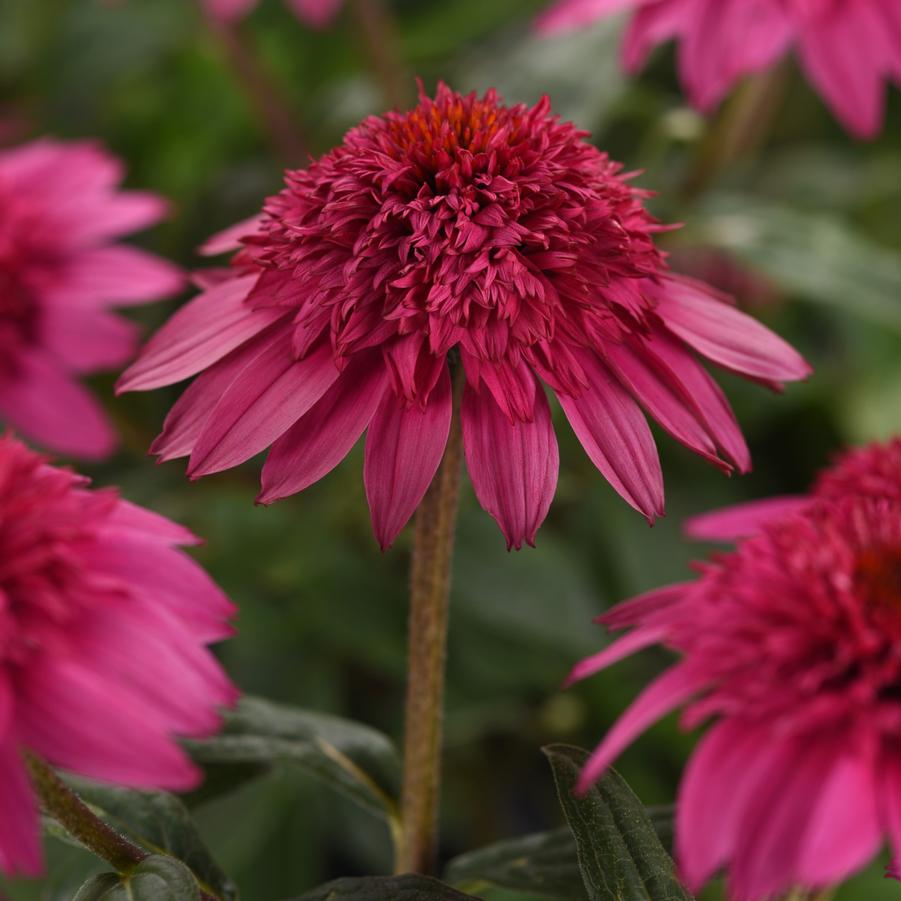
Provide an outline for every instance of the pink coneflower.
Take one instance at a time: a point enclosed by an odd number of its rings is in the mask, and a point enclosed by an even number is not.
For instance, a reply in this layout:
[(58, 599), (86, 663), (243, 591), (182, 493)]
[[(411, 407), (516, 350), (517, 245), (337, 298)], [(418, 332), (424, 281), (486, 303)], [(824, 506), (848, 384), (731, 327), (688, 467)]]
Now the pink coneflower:
[(197, 783), (200, 774), (173, 740), (173, 736), (205, 736), (218, 729), (217, 707), (233, 702), (236, 692), (205, 645), (230, 634), (231, 602), (178, 546), (198, 543), (185, 528), (120, 498), (113, 490), (89, 491), (86, 479), (48, 464), (13, 438), (0, 439), (0, 800), (0, 870), (8, 874), (37, 874), (41, 868), (38, 814), (21, 755), (26, 749), (57, 766), (88, 777), (140, 788), (188, 789)]
[[(286, 4), (304, 24), (314, 28), (325, 28), (333, 22), (343, 4), (343, 0), (285, 0)], [(257, 6), (258, 0), (200, 0), (208, 13), (218, 20), (224, 22), (236, 21), (246, 16)]]
[(852, 134), (862, 138), (873, 137), (880, 130), (883, 119), (885, 83), (892, 81), (901, 85), (901, 5), (895, 0), (557, 0), (538, 22), (545, 33), (578, 26), (626, 9), (634, 13), (623, 49), (623, 64), (630, 73), (641, 69), (653, 47), (670, 39), (678, 39), (680, 77), (692, 103), (704, 111), (715, 107), (740, 77), (768, 69), (795, 46), (806, 74), (838, 118)]
[(650, 685), (607, 734), (582, 773), (582, 788), (588, 787), (638, 734), (676, 707), (687, 705), (682, 719), (686, 729), (714, 720), (689, 763), (680, 788), (677, 809), (677, 858), (685, 879), (694, 890), (721, 868), (728, 869), (731, 896), (738, 901), (770, 900), (796, 884), (813, 890), (837, 883), (869, 861), (887, 835), (896, 852), (901, 850), (901, 501), (895, 484), (892, 495), (881, 496), (877, 490), (820, 499), (813, 506), (764, 525), (733, 552), (699, 565), (697, 581), (662, 588), (618, 606), (599, 619), (611, 628), (632, 631), (574, 669), (573, 679), (584, 678), (649, 645), (660, 643), (678, 652), (683, 659)]
[(0, 153), (0, 419), (37, 442), (59, 452), (83, 458), (101, 458), (113, 450), (117, 439), (96, 399), (76, 380), (83, 374), (121, 366), (132, 354), (136, 341), (135, 326), (111, 313), (110, 308), (156, 300), (180, 290), (183, 277), (174, 266), (135, 248), (111, 243), (119, 236), (159, 221), (166, 209), (162, 199), (146, 193), (117, 190), (123, 173), (120, 163), (92, 143), (65, 144), (42, 140)]
[[(463, 97), (441, 85), (435, 101), (423, 95), (414, 111), (370, 118), (347, 134), (344, 144), (308, 168), (287, 174), (287, 189), (267, 202), (262, 219), (245, 234), (232, 279), (218, 283), (178, 313), (154, 338), (120, 382), (120, 390), (151, 389), (203, 372), (173, 409), (152, 449), (163, 460), (190, 455), (189, 475), (195, 478), (237, 465), (271, 445), (259, 500), (266, 504), (304, 489), (336, 466), (368, 427), (364, 476), (376, 534), (383, 547), (390, 544), (419, 503), (442, 457), (453, 411), (452, 367), (466, 373), (461, 412), (466, 461), (479, 501), (498, 521), (511, 547), (532, 542), (554, 495), (558, 468), (557, 442), (542, 381), (553, 391), (590, 458), (620, 494), (651, 521), (663, 511), (662, 477), (656, 448), (641, 406), (682, 443), (726, 470), (749, 468), (748, 450), (723, 394), (694, 356), (693, 350), (731, 370), (771, 385), (803, 377), (810, 369), (791, 347), (702, 284), (670, 274), (652, 238), (662, 227), (642, 208), (644, 193), (630, 186), (619, 165), (585, 141), (585, 134), (552, 116), (546, 98), (533, 108), (503, 106), (494, 92)], [(221, 252), (234, 232), (206, 248)]]
[(807, 495), (774, 497), (731, 506), (690, 518), (685, 525), (685, 532), (693, 538), (718, 542), (730, 542), (755, 533), (765, 524), (795, 512), (803, 511), (819, 500), (834, 500), (849, 496), (889, 498), (901, 504), (901, 437), (896, 437), (886, 443), (876, 443), (849, 451), (839, 457), (834, 465), (821, 472), (811, 492)]

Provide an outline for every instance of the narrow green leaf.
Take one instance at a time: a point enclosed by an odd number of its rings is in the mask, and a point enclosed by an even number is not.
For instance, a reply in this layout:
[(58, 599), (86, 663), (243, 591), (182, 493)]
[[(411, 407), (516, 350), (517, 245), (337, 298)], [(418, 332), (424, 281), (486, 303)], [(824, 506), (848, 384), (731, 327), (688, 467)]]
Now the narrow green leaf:
[(578, 859), (585, 887), (590, 901), (690, 901), (691, 897), (675, 877), (673, 862), (663, 847), (644, 808), (624, 780), (612, 769), (582, 798), (573, 794), (581, 770), (588, 758), (587, 751), (564, 745), (551, 745), (544, 749), (552, 769), (561, 805), (575, 840)]
[(838, 218), (824, 214), (808, 214), (773, 203), (762, 203), (746, 196), (716, 195), (701, 206), (693, 216), (686, 238), (730, 251), (771, 277), (780, 285), (801, 297), (833, 306), (901, 332), (901, 254), (871, 240)]
[(447, 881), (462, 888), (474, 887), (485, 884), (562, 901), (581, 901), (588, 898), (583, 883), (579, 867), (574, 839), (569, 829), (565, 827), (554, 831), (530, 835), (497, 843), (460, 856), (451, 861), (444, 872)]
[(391, 820), (397, 817), (397, 787), (399, 783), (399, 757), (388, 737), (364, 725), (324, 714), (305, 711), (255, 698), (244, 698), (235, 711), (227, 715), (222, 733), (210, 739), (188, 743), (187, 748), (193, 759), (213, 778), (224, 768), (268, 768), (281, 763), (298, 764), (378, 815)]
[(234, 901), (237, 897), (236, 888), (223, 872), (206, 847), (188, 810), (178, 797), (160, 792), (143, 792), (100, 784), (74, 777), (67, 777), (67, 781), (84, 801), (105, 821), (154, 855), (166, 855), (168, 859), (176, 858), (187, 866), (205, 891), (223, 901)]
[(294, 901), (479, 901), (471, 895), (464, 894), (437, 880), (429, 877), (413, 875), (402, 876), (351, 878), (339, 879), (319, 887), (299, 897)]

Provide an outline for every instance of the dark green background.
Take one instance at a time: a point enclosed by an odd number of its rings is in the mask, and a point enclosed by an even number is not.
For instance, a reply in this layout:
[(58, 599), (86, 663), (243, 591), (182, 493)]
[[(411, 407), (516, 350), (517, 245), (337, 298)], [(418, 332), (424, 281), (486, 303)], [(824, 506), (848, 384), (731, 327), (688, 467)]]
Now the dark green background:
[[(593, 133), (598, 144), (632, 169), (645, 168), (640, 184), (658, 191), (654, 212), (687, 228), (664, 239), (671, 250), (703, 242), (728, 248), (769, 277), (772, 297), (753, 312), (796, 344), (817, 368), (815, 378), (779, 397), (730, 377), (723, 377), (756, 459), (754, 474), (730, 481), (664, 436), (659, 436), (667, 487), (667, 517), (651, 530), (603, 481), (560, 421), (562, 467), (558, 494), (535, 549), (508, 555), (499, 531), (465, 485), (455, 566), (449, 670), (443, 856), (562, 822), (540, 745), (554, 740), (592, 746), (646, 681), (666, 663), (664, 654), (650, 651), (567, 693), (557, 689), (571, 664), (606, 640), (591, 616), (623, 597), (686, 576), (686, 562), (702, 551), (679, 536), (683, 517), (727, 502), (803, 489), (836, 448), (901, 432), (901, 95), (892, 92), (884, 135), (868, 145), (848, 138), (795, 71), (760, 150), (709, 178), (704, 194), (687, 201), (683, 187), (710, 139), (709, 124), (685, 107), (673, 76), (672, 52), (661, 51), (641, 80), (625, 82), (615, 60), (620, 21), (543, 42), (529, 34), (537, 0), (399, 0), (392, 6), (411, 95), (415, 73), (431, 88), (440, 77), (462, 90), (499, 87), (510, 100), (534, 101), (547, 90), (556, 109)], [(178, 462), (158, 467), (144, 453), (178, 389), (113, 399), (111, 377), (94, 380), (124, 437), (124, 449), (109, 464), (88, 469), (98, 485), (120, 485), (125, 496), (182, 521), (208, 540), (197, 556), (241, 607), (239, 636), (221, 649), (232, 676), (246, 691), (358, 719), (400, 737), (409, 534), (383, 556), (370, 535), (358, 450), (322, 483), (269, 509), (253, 507), (259, 461), (191, 485)], [(129, 185), (156, 190), (175, 201), (170, 220), (139, 241), (191, 268), (201, 264), (193, 249), (211, 233), (258, 209), (262, 198), (279, 187), (281, 165), (224, 53), (189, 0), (0, 0), (0, 117), (23, 122), (23, 138), (49, 132), (62, 138), (98, 137), (127, 160)], [(302, 774), (285, 770), (201, 811), (204, 834), (248, 901), (287, 898), (330, 877), (387, 871), (390, 850), (385, 827)], [(331, 30), (314, 34), (293, 19), (278, 0), (264, 0), (243, 30), (292, 109), (314, 153), (326, 151), (358, 118), (385, 108), (356, 19), (347, 11)], [(671, 717), (625, 753), (619, 767), (646, 803), (670, 802), (693, 741)], [(91, 861), (48, 840), (53, 875), (41, 883), (6, 886), (11, 899), (69, 899)], [(839, 899), (898, 897), (899, 886), (881, 880), (881, 860)], [(180, 300), (136, 312), (148, 328), (158, 325)]]

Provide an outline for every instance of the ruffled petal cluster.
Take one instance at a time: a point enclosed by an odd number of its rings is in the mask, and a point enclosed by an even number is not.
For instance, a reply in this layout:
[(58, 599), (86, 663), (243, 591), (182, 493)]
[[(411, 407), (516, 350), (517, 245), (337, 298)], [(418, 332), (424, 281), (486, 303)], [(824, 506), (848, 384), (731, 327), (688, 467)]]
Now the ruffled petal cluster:
[(553, 116), (546, 98), (534, 107), (505, 107), (495, 94), (460, 96), (441, 84), (435, 99), (423, 95), (413, 111), (370, 118), (349, 132), (342, 145), (306, 169), (287, 173), (287, 188), (266, 203), (263, 215), (209, 242), (208, 253), (239, 247), (230, 278), (218, 278), (159, 331), (121, 381), (119, 390), (146, 390), (198, 376), (175, 406), (152, 450), (163, 459), (189, 456), (189, 476), (198, 477), (237, 465), (269, 447), (259, 500), (266, 504), (305, 489), (337, 465), (366, 430), (365, 483), (377, 538), (388, 546), (416, 508), (441, 460), (455, 407), (459, 403), (467, 467), (480, 503), (497, 519), (511, 547), (532, 542), (555, 493), (559, 453), (545, 388), (551, 389), (591, 460), (625, 500), (651, 520), (663, 513), (663, 477), (646, 413), (678, 440), (725, 471), (749, 469), (749, 452), (728, 403), (696, 355), (771, 387), (806, 376), (810, 368), (791, 347), (702, 283), (670, 274), (652, 238), (663, 228), (643, 207), (644, 192), (632, 187), (619, 166), (585, 140), (586, 134)]
[[(303, 23), (314, 28), (324, 29), (333, 22), (341, 8), (344, 0), (286, 0), (286, 4)], [(203, 6), (216, 20), (227, 23), (242, 19), (257, 6), (258, 0), (202, 0)]]
[(895, 0), (557, 0), (539, 21), (540, 28), (547, 32), (576, 27), (613, 13), (628, 10), (633, 14), (623, 49), (623, 64), (630, 73), (641, 69), (653, 47), (672, 39), (679, 41), (678, 62), (681, 81), (692, 103), (704, 111), (716, 106), (740, 78), (769, 68), (794, 48), (806, 75), (838, 118), (852, 134), (862, 138), (874, 137), (883, 125), (885, 85), (890, 82), (901, 84), (901, 5)]
[(102, 458), (112, 451), (117, 439), (98, 402), (77, 380), (85, 374), (119, 367), (131, 357), (136, 343), (135, 326), (110, 312), (112, 307), (139, 304), (169, 296), (182, 288), (182, 275), (176, 267), (139, 249), (113, 243), (120, 236), (156, 223), (165, 213), (165, 202), (151, 194), (117, 189), (123, 173), (119, 162), (94, 144), (42, 140), (0, 152), (0, 419), (51, 450), (82, 458)]
[(192, 533), (170, 521), (121, 499), (113, 490), (89, 491), (86, 478), (52, 466), (10, 436), (0, 438), (0, 871), (9, 874), (37, 875), (42, 867), (38, 813), (22, 755), (29, 751), (57, 766), (91, 778), (139, 788), (191, 789), (201, 776), (174, 740), (174, 736), (205, 737), (219, 728), (218, 708), (234, 702), (237, 694), (206, 645), (231, 634), (232, 604), (210, 579), (178, 546), (198, 543)]
[(628, 601), (599, 618), (611, 629), (629, 631), (598, 654), (576, 666), (572, 679), (584, 678), (647, 646), (660, 643), (678, 652), (681, 660), (648, 686), (607, 734), (583, 772), (582, 787), (590, 785), (638, 734), (676, 707), (684, 706), (683, 723), (687, 729), (712, 720), (684, 773), (677, 805), (677, 849), (680, 868), (691, 888), (698, 888), (720, 869), (727, 868), (731, 897), (739, 901), (765, 901), (798, 886), (813, 890), (838, 883), (871, 860), (885, 838), (901, 852), (901, 487), (901, 441), (852, 453), (823, 475), (807, 505), (767, 519), (733, 551), (699, 565), (696, 581), (670, 586)]

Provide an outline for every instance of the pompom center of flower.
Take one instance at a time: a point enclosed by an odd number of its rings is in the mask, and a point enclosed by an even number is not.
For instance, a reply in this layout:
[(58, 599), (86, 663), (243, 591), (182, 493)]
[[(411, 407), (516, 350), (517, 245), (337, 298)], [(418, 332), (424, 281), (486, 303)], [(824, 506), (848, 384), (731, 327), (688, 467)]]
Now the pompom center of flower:
[(878, 609), (901, 612), (901, 545), (864, 550), (857, 558), (855, 573), (855, 580), (862, 597)]

